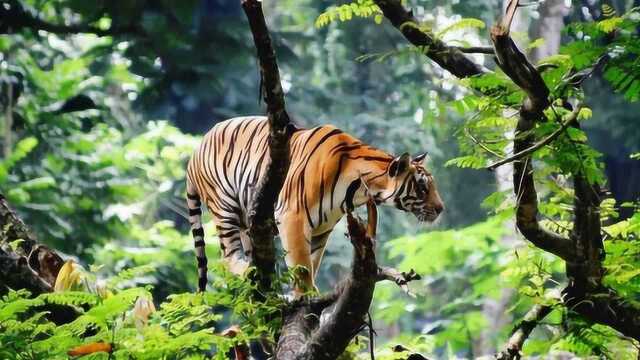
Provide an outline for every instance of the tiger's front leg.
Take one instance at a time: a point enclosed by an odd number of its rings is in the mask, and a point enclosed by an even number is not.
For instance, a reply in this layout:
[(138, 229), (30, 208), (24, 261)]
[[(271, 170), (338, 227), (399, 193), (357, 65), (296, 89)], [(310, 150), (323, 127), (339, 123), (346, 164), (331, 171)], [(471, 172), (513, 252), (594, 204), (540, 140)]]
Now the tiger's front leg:
[(313, 268), (311, 257), (311, 244), (307, 237), (310, 233), (310, 230), (306, 229), (305, 223), (294, 215), (292, 216), (283, 216), (280, 220), (278, 227), (284, 250), (286, 254), (285, 260), (289, 269), (298, 266), (305, 268), (297, 274), (298, 281), (294, 285), (294, 291), (298, 297), (303, 294), (306, 290), (315, 289)]

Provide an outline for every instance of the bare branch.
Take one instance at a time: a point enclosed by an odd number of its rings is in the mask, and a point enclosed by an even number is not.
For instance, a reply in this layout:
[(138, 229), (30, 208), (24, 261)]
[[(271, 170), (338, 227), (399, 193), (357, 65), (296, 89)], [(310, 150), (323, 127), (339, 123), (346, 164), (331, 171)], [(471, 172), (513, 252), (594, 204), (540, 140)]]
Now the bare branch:
[(504, 18), (503, 18), (501, 23), (500, 26), (507, 36), (509, 35), (510, 30), (513, 18), (517, 9), (519, 6), (519, 1), (517, 0), (509, 0), (509, 3), (507, 5)]
[[(549, 106), (549, 91), (536, 68), (532, 65), (508, 35), (509, 29), (504, 27), (507, 22), (503, 22), (503, 26), (494, 26), (491, 31), (491, 38), (494, 44), (497, 63), (510, 78), (528, 95), (520, 109), (520, 116), (517, 126), (514, 141), (514, 153), (519, 154), (534, 146), (534, 137), (532, 133), (535, 123), (544, 117), (543, 111)], [(514, 172), (513, 177), (514, 191), (517, 197), (516, 224), (524, 237), (538, 247), (554, 254), (566, 261), (571, 261), (576, 253), (569, 239), (543, 228), (537, 219), (538, 211), (538, 200), (533, 175), (533, 169), (529, 154), (514, 162)]]
[(393, 268), (385, 267), (379, 267), (378, 272), (377, 281), (387, 280), (392, 281), (395, 283), (406, 293), (413, 296), (410, 292), (407, 284), (412, 281), (421, 279), (421, 276), (412, 269), (408, 272), (402, 272)]
[(522, 106), (538, 118), (540, 118), (544, 109), (549, 105), (549, 91), (538, 71), (528, 60), (509, 36), (509, 29), (501, 26), (494, 26), (491, 30), (491, 38), (494, 44), (497, 65), (529, 96)]
[(551, 306), (534, 305), (527, 313), (521, 322), (517, 325), (507, 343), (502, 351), (494, 356), (496, 360), (506, 360), (519, 359), (521, 356), (521, 351), (524, 343), (531, 333), (539, 323), (545, 317), (550, 313), (552, 309)]
[(474, 53), (491, 55), (495, 55), (495, 53), (493, 47), (487, 46), (465, 47), (461, 47), (456, 46), (452, 47), (458, 50), (463, 53)]
[(425, 54), (443, 68), (450, 72), (457, 77), (464, 78), (484, 73), (483, 68), (464, 55), (458, 48), (448, 46), (428, 33), (421, 30), (419, 22), (410, 11), (405, 10), (400, 0), (374, 0), (383, 12), (385, 16), (404, 36), (408, 41), (414, 45), (425, 49)]

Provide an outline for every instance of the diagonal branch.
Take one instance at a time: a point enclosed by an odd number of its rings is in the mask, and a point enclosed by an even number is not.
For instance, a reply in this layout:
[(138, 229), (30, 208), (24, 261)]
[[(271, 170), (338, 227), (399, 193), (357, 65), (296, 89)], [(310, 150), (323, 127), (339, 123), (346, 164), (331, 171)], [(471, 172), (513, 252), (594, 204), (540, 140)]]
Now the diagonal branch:
[(519, 359), (521, 355), (521, 351), (524, 343), (531, 333), (538, 325), (552, 310), (551, 306), (539, 305), (535, 305), (526, 313), (523, 319), (516, 327), (502, 351), (495, 355), (495, 360), (506, 360)]
[(418, 47), (425, 48), (424, 53), (436, 63), (457, 77), (464, 78), (484, 73), (483, 68), (470, 59), (458, 48), (448, 46), (438, 39), (420, 29), (420, 25), (417, 19), (413, 16), (412, 12), (406, 10), (403, 6), (400, 0), (374, 0), (386, 17), (404, 36), (409, 42)]
[(509, 157), (499, 161), (485, 168), (492, 171), (498, 167), (521, 159), (528, 156), (532, 154), (536, 151), (551, 143), (554, 140), (562, 133), (571, 125), (574, 124), (578, 116), (581, 106), (577, 106), (572, 113), (568, 116), (566, 120), (562, 122), (561, 126), (551, 134), (539, 142), (523, 151), (517, 153)]
[(493, 47), (487, 46), (462, 47), (456, 46), (452, 46), (452, 48), (454, 48), (458, 50), (463, 53), (471, 54), (475, 53), (478, 54), (495, 55), (495, 53)]
[(242, 6), (249, 22), (255, 45), (260, 66), (263, 98), (267, 106), (267, 113), (270, 130), (269, 144), (270, 158), (265, 174), (258, 184), (249, 213), (249, 224), (248, 235), (251, 240), (253, 248), (253, 262), (258, 270), (259, 285), (263, 291), (270, 287), (270, 279), (275, 273), (276, 257), (274, 243), (274, 238), (276, 226), (274, 216), (275, 205), (284, 182), (289, 164), (289, 154), (290, 120), (285, 108), (284, 94), (281, 85), (278, 67), (275, 54), (260, 2), (256, 0), (242, 0)]

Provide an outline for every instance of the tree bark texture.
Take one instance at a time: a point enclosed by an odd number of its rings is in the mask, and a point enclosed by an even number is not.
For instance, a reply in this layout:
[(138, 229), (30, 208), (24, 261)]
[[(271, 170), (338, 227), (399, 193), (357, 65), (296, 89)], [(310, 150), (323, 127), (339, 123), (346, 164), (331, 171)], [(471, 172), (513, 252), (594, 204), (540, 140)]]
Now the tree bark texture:
[(34, 295), (52, 291), (56, 276), (63, 264), (62, 258), (54, 251), (42, 245), (38, 245), (35, 238), (24, 223), (10, 207), (4, 196), (0, 193), (0, 293), (4, 293), (8, 289), (27, 289)]
[[(276, 358), (285, 360), (292, 359), (318, 360), (323, 359), (328, 360), (337, 358), (345, 349), (351, 340), (364, 326), (364, 321), (373, 297), (373, 293), (378, 277), (378, 267), (376, 262), (374, 241), (368, 234), (364, 225), (349, 213), (347, 217), (349, 236), (354, 249), (354, 255), (350, 275), (337, 286), (334, 292), (316, 301), (309, 302), (288, 311), (277, 348)], [(330, 314), (320, 322), (321, 313), (326, 307)]]
[(275, 54), (260, 2), (256, 0), (242, 0), (242, 6), (247, 17), (253, 37), (259, 62), (261, 78), (261, 91), (267, 107), (267, 113), (270, 130), (269, 144), (270, 158), (265, 175), (257, 185), (256, 190), (249, 213), (249, 223), (248, 235), (252, 243), (253, 264), (258, 268), (258, 281), (261, 289), (267, 291), (270, 287), (271, 279), (275, 272), (276, 256), (274, 242), (276, 227), (274, 215), (274, 210), (289, 167), (289, 140), (291, 133), (290, 120), (285, 108), (284, 92), (281, 85), (278, 67)]

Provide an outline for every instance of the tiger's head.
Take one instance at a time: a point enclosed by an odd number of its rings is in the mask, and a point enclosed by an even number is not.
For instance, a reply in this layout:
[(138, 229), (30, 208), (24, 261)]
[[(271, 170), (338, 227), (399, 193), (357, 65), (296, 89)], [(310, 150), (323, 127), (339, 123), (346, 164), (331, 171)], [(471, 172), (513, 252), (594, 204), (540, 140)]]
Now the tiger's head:
[(444, 204), (437, 190), (437, 186), (431, 173), (424, 167), (423, 163), (426, 157), (426, 153), (419, 155), (412, 159), (408, 153), (405, 153), (400, 156), (393, 159), (388, 166), (385, 175), (380, 178), (379, 184), (382, 188), (377, 194), (376, 198), (377, 202), (394, 206), (402, 210), (413, 213), (420, 221), (427, 222), (432, 222), (436, 220), (439, 215), (444, 209)]

